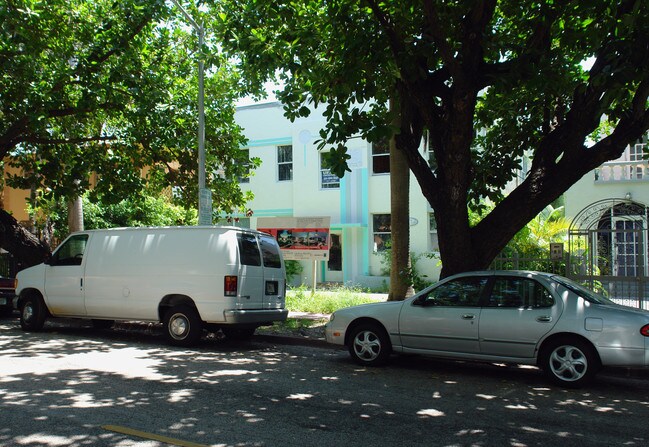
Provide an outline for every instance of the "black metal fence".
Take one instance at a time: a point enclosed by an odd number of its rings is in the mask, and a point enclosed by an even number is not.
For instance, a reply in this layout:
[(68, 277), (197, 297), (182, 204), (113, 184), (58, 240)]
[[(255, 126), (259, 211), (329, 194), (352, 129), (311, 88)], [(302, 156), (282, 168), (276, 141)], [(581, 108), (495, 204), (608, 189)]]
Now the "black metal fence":
[(495, 259), (489, 268), (493, 270), (529, 270), (547, 272), (565, 276), (607, 297), (618, 304), (642, 309), (649, 310), (649, 277), (643, 275), (635, 276), (589, 275), (575, 267), (582, 258), (569, 260), (567, 255), (562, 259), (556, 260), (545, 258), (528, 258), (515, 255), (505, 257), (501, 256)]

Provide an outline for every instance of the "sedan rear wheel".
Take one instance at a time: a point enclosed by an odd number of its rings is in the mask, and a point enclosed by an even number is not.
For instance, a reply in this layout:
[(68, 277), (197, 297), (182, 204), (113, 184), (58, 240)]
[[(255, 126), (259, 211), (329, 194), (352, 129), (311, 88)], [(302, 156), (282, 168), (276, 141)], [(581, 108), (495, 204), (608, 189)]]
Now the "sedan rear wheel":
[(587, 343), (577, 339), (564, 339), (553, 342), (544, 349), (541, 356), (541, 366), (550, 380), (563, 386), (575, 388), (585, 385), (593, 379), (599, 368), (599, 359), (593, 348)]
[(391, 344), (388, 335), (381, 325), (370, 323), (363, 323), (352, 329), (349, 345), (349, 351), (352, 358), (359, 364), (369, 366), (378, 366), (386, 363), (391, 353)]

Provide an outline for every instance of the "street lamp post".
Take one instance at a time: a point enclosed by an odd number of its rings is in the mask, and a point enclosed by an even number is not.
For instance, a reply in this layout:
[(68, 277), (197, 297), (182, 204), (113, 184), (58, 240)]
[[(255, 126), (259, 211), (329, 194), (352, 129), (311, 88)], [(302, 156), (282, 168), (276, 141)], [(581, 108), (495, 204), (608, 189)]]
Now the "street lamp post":
[(198, 174), (198, 212), (199, 216), (198, 225), (212, 225), (212, 205), (211, 190), (206, 189), (205, 185), (206, 181), (205, 152), (205, 125), (204, 102), (204, 65), (202, 52), (204, 43), (204, 33), (203, 26), (197, 23), (177, 0), (171, 0), (180, 10), (190, 24), (196, 31), (198, 35), (199, 54), (198, 71)]

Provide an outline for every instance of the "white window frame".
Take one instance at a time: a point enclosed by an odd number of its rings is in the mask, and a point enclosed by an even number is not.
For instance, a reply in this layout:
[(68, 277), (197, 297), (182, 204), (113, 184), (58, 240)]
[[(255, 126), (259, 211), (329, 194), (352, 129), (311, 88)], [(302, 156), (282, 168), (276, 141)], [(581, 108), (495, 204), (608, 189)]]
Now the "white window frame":
[[(373, 249), (374, 253), (382, 252), (388, 249), (387, 244), (389, 242), (391, 246), (391, 218), (389, 213), (377, 213), (372, 215), (372, 227)], [(382, 223), (387, 225), (381, 228), (376, 228), (377, 224), (376, 218), (382, 215)]]
[[(293, 179), (293, 147), (291, 143), (287, 145), (278, 145), (276, 153), (277, 153), (277, 178), (279, 182), (292, 181)], [(290, 160), (281, 160), (282, 150), (286, 148), (290, 148)], [(289, 166), (290, 178), (282, 178), (282, 171), (281, 167)]]
[[(390, 171), (389, 167), (390, 163), (389, 159), (390, 155), (389, 150), (389, 140), (382, 141), (379, 143), (371, 143), (372, 168), (372, 175), (389, 175)], [(380, 158), (385, 158), (388, 160), (387, 165), (387, 171), (375, 172), (375, 165), (374, 161)], [(384, 144), (388, 145), (387, 146), (387, 152), (375, 153), (375, 146), (382, 150), (386, 149), (379, 146)]]
[(340, 178), (331, 172), (329, 168), (324, 167), (324, 157), (327, 152), (320, 152), (320, 174), (319, 178), (320, 184), (320, 188), (324, 190), (336, 189), (340, 189)]
[(429, 247), (430, 251), (434, 252), (439, 253), (439, 242), (438, 235), (435, 218), (433, 212), (429, 212), (428, 216), (429, 234)]
[(250, 149), (248, 148), (242, 148), (241, 151), (247, 153), (247, 157), (246, 158), (247, 160), (245, 164), (247, 169), (247, 175), (244, 177), (238, 177), (238, 182), (241, 184), (246, 184), (250, 183)]

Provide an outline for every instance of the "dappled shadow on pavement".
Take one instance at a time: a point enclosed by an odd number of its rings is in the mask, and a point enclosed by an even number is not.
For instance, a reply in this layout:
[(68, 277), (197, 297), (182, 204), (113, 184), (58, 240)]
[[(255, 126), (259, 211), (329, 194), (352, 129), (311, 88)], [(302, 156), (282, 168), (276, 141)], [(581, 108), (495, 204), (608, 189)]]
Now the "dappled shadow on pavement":
[(536, 368), (446, 361), (407, 356), (395, 357), (386, 368), (364, 369), (353, 364), (346, 353), (335, 348), (317, 349), (301, 346), (284, 346), (256, 340), (236, 343), (207, 339), (191, 350), (166, 346), (158, 328), (154, 326), (134, 330), (98, 331), (80, 325), (48, 324), (43, 333), (22, 333), (15, 320), (0, 320), (0, 412), (4, 417), (0, 430), (0, 446), (163, 446), (162, 441), (141, 439), (101, 428), (110, 425), (123, 426), (204, 445), (231, 446), (302, 446), (529, 445), (646, 445), (649, 439), (646, 417), (649, 412), (649, 382), (617, 376), (604, 376), (591, 386), (577, 391), (550, 387)]

